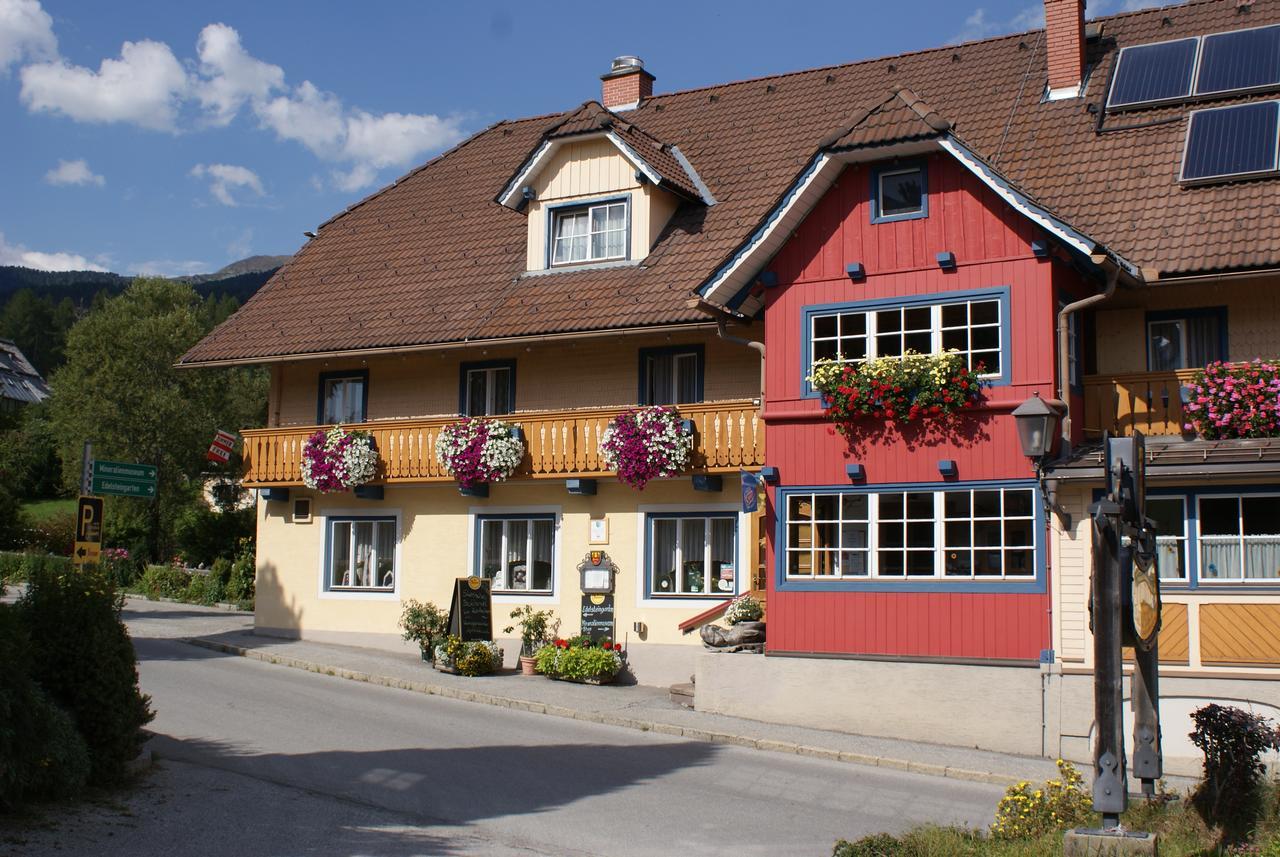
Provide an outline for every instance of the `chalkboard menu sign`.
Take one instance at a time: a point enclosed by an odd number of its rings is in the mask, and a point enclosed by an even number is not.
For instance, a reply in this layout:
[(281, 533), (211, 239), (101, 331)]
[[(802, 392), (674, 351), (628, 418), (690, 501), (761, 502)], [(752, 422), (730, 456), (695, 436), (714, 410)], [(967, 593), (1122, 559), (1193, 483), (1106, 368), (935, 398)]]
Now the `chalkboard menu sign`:
[(607, 639), (614, 640), (614, 596), (610, 594), (584, 594), (582, 598), (581, 633), (596, 642)]
[(465, 642), (493, 640), (490, 580), (475, 577), (456, 578), (450, 610), (448, 627), (450, 635), (458, 636)]

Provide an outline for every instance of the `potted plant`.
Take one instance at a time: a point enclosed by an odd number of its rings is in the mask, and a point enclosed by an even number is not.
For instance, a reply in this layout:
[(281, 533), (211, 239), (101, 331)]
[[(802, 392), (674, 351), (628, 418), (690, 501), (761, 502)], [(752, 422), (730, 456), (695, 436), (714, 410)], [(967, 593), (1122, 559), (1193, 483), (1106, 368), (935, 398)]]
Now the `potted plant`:
[(688, 467), (692, 448), (692, 434), (690, 425), (681, 419), (672, 408), (656, 407), (629, 410), (615, 417), (606, 428), (601, 437), (600, 450), (607, 468), (615, 471), (622, 482), (641, 491), (651, 479), (676, 476)]
[(436, 645), (434, 652), (434, 666), (439, 671), (466, 676), (480, 676), (490, 674), (500, 667), (503, 661), (503, 650), (493, 641), (481, 641), (465, 642), (455, 635), (449, 635)]
[[(522, 675), (531, 676), (535, 674), (535, 653), (553, 639), (561, 623), (550, 610), (534, 610), (529, 604), (511, 611), (510, 618), (516, 621), (521, 630), (521, 647), (519, 659)], [(513, 633), (515, 625), (504, 628), (504, 633)]]
[(502, 420), (464, 418), (460, 421), (443, 427), (436, 441), (435, 452), (438, 463), (457, 480), (463, 492), (484, 495), (483, 489), (488, 483), (506, 480), (524, 459), (525, 447), (519, 428)]
[(612, 683), (625, 666), (625, 652), (622, 645), (605, 640), (598, 643), (585, 636), (577, 636), (567, 640), (558, 638), (538, 650), (535, 656), (535, 667), (537, 671), (553, 679), (578, 683), (599, 685)]
[(405, 604), (398, 624), (403, 631), (403, 639), (417, 642), (420, 648), (422, 659), (428, 662), (433, 660), (436, 646), (447, 636), (448, 613), (430, 602), (423, 603), (410, 598)]
[(303, 482), (309, 488), (326, 493), (350, 490), (370, 481), (375, 475), (378, 458), (372, 435), (362, 431), (346, 432), (339, 423), (327, 431), (317, 431), (308, 438), (303, 450), (301, 469)]

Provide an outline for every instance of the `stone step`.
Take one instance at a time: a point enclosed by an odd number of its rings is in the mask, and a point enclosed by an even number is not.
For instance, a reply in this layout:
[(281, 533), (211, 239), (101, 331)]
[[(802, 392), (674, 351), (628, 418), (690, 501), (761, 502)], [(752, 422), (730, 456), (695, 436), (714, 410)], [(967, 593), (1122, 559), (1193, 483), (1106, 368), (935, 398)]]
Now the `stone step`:
[(669, 689), (669, 699), (673, 702), (688, 708), (694, 708), (694, 684), (690, 682), (671, 685)]

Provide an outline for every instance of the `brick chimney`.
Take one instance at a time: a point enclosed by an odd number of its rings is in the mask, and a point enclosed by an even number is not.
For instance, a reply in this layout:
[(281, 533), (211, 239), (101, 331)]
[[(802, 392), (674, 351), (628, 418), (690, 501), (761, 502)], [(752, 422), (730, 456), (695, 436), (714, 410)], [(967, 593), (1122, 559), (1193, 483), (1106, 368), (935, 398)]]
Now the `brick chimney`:
[(625, 110), (634, 108), (644, 99), (651, 96), (654, 76), (645, 70), (643, 62), (638, 56), (621, 56), (614, 59), (610, 71), (602, 76), (602, 104), (610, 110)]
[(1085, 33), (1084, 20), (1085, 0), (1044, 0), (1045, 11), (1049, 100), (1077, 97), (1085, 69)]

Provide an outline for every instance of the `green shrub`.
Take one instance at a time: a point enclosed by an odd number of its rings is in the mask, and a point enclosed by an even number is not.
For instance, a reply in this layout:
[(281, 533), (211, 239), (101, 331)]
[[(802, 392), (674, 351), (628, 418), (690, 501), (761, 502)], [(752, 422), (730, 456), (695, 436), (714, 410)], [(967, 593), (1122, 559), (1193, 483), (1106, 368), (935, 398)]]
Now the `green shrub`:
[(25, 566), (25, 555), (22, 553), (5, 551), (0, 553), (0, 583), (7, 582), (13, 583), (25, 580), (26, 575)]
[(100, 564), (117, 591), (128, 589), (136, 582), (142, 571), (142, 564), (135, 555), (125, 548), (107, 548), (102, 550)]
[(22, 548), (69, 557), (73, 549), (75, 537), (75, 516), (73, 512), (60, 511), (48, 515), (37, 521), (30, 522), (20, 540)]
[(127, 631), (120, 618), (120, 602), (104, 572), (92, 566), (72, 571), (58, 570), (52, 563), (31, 566), (28, 589), (18, 605), (31, 639), (32, 676), (56, 704), (66, 709), (89, 747), (90, 782), (100, 785), (114, 784), (124, 778), (126, 764), (137, 755), (144, 740), (142, 727), (153, 718), (148, 697), (139, 692), (135, 653)]
[(895, 857), (906, 854), (904, 844), (897, 838), (888, 834), (880, 833), (864, 837), (853, 842), (838, 840), (834, 848), (832, 857)]
[[(27, 518), (20, 506), (17, 495), (7, 484), (0, 482), (0, 549), (9, 549), (23, 546), (29, 525)], [(2, 477), (4, 471), (0, 471)]]
[(538, 650), (535, 655), (535, 671), (553, 678), (579, 679), (611, 679), (620, 672), (624, 663), (620, 647), (606, 642), (599, 646), (594, 645), (590, 639), (580, 635), (569, 640), (556, 640)]
[(1204, 778), (1192, 796), (1192, 803), (1208, 825), (1222, 827), (1225, 841), (1229, 844), (1243, 841), (1250, 834), (1262, 807), (1263, 784), (1261, 776), (1265, 769), (1259, 757), (1267, 750), (1280, 748), (1280, 732), (1265, 718), (1234, 707), (1209, 704), (1191, 713), (1196, 729), (1188, 736), (1204, 754)]
[(434, 656), (435, 647), (447, 637), (448, 613), (431, 602), (420, 602), (411, 598), (405, 602), (398, 625), (403, 630), (402, 639), (417, 642), (425, 660), (431, 660)]
[(1024, 781), (1008, 788), (997, 808), (991, 834), (994, 839), (1024, 839), (1040, 837), (1046, 833), (1084, 824), (1092, 816), (1092, 796), (1083, 786), (1082, 776), (1071, 763), (1058, 758), (1057, 765), (1061, 778), (1046, 782), (1042, 787), (1033, 788), (1030, 782)]
[(242, 538), (239, 543), (238, 553), (232, 564), (230, 574), (225, 589), (225, 595), (228, 600), (243, 604), (251, 604), (255, 596), (256, 564), (254, 542), (252, 538)]
[(223, 587), (220, 581), (211, 574), (192, 573), (188, 586), (179, 597), (184, 601), (204, 605), (212, 605), (222, 600), (223, 596)]
[(502, 652), (493, 641), (483, 641), (463, 642), (459, 636), (449, 635), (435, 648), (435, 663), (441, 667), (455, 669), (464, 676), (477, 676), (489, 674), (502, 665)]
[(0, 604), (0, 662), (5, 666), (0, 671), (0, 809), (15, 809), (25, 800), (45, 798), (58, 799), (72, 797), (83, 788), (88, 774), (87, 748), (65, 712), (53, 705), (30, 676), (32, 653), (29, 639), (18, 608)]
[(217, 558), (234, 556), (241, 540), (254, 534), (256, 523), (256, 508), (222, 511), (210, 508), (202, 501), (197, 501), (180, 512), (174, 524), (174, 540), (179, 551), (189, 563), (211, 565)]
[(140, 589), (148, 596), (154, 598), (166, 597), (178, 599), (183, 597), (191, 583), (192, 575), (184, 570), (173, 566), (152, 565), (147, 567), (140, 581)]

